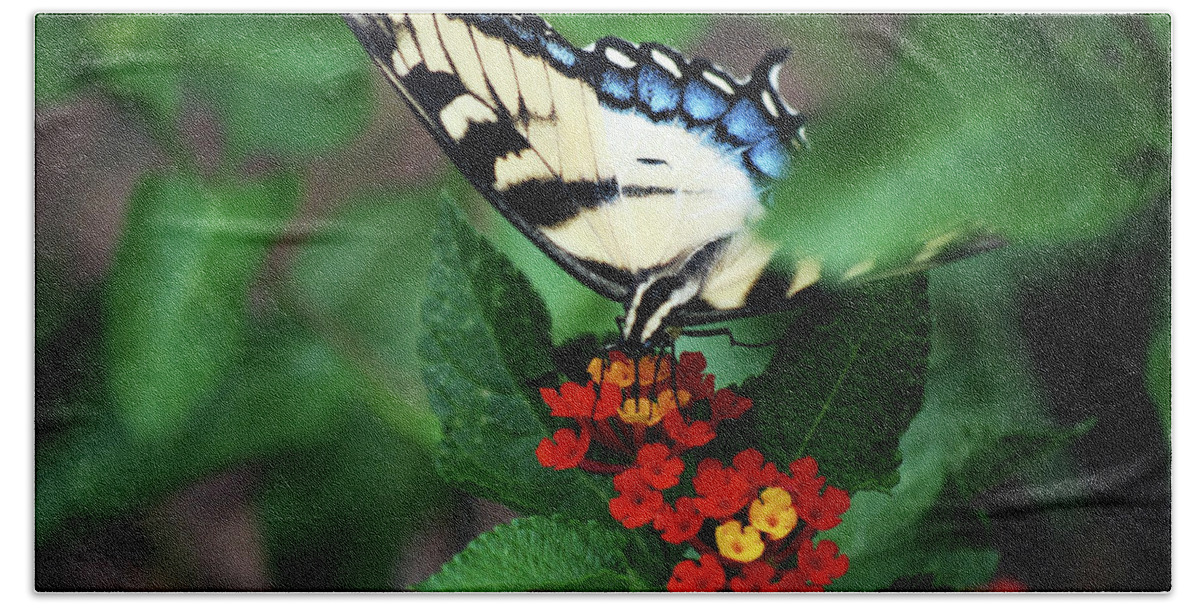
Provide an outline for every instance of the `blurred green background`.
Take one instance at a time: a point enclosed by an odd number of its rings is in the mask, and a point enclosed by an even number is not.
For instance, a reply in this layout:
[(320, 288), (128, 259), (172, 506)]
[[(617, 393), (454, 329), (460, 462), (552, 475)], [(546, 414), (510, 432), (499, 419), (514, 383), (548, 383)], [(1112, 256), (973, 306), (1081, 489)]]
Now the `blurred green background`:
[[(39, 15), (36, 20), (35, 128), (36, 585), (40, 589), (390, 589), (421, 581), (477, 534), (514, 514), (442, 484), (430, 464), (441, 433), (426, 401), (416, 349), (430, 238), (442, 200), (450, 200), (531, 278), (550, 308), (555, 341), (612, 332), (619, 308), (576, 284), (500, 218), (459, 176), (375, 69), (339, 18), (327, 15)], [(577, 45), (611, 33), (636, 41), (657, 40), (745, 75), (767, 49), (794, 49), (781, 77), (782, 94), (810, 117), (810, 146), (775, 192), (766, 232), (803, 255), (818, 254), (832, 266), (911, 255), (910, 245), (948, 228), (986, 226), (1007, 237), (1010, 247), (931, 272), (930, 297), (935, 328), (924, 416), (902, 446), (906, 463), (943, 469), (968, 461), (964, 438), (1031, 419), (1094, 424), (1057, 467), (996, 486), (978, 500), (992, 518), (986, 542), (1000, 549), (1000, 569), (1036, 589), (1160, 589), (1170, 585), (1170, 22), (1165, 16), (857, 16), (551, 15), (547, 20)], [(684, 339), (682, 350), (703, 347), (722, 384), (761, 372), (771, 353), (731, 349), (719, 339)], [(771, 333), (790, 318), (737, 323), (739, 337)], [(926, 589), (931, 581), (902, 579), (883, 585)]]

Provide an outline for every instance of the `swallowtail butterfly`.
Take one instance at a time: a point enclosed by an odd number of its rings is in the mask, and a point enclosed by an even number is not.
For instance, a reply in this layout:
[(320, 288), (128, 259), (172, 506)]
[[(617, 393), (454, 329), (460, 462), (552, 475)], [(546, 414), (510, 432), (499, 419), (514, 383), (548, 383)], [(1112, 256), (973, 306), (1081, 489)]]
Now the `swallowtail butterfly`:
[(806, 288), (822, 283), (924, 268), (960, 254), (955, 238), (933, 240), (904, 268), (874, 269), (865, 264), (827, 278), (818, 259), (786, 260), (752, 229), (766, 211), (762, 193), (786, 170), (797, 143), (803, 142), (804, 119), (779, 94), (776, 78), (787, 51), (768, 52), (747, 80), (740, 81), (703, 59), (688, 59), (669, 47), (606, 37), (583, 49), (574, 47), (537, 16), (397, 14), (348, 16), (346, 20), (367, 51), (461, 172), (504, 216), (568, 273), (600, 294), (625, 305), (622, 339), (628, 346), (663, 342), (668, 327), (683, 327), (784, 309), (795, 304)]

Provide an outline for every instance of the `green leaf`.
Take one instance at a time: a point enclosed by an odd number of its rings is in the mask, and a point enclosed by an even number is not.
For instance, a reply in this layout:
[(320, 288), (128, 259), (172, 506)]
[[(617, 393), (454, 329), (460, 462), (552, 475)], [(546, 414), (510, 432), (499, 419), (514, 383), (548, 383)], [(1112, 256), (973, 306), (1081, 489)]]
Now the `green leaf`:
[[(431, 454), (439, 437), (420, 412), (385, 390), (324, 341), (291, 319), (279, 318), (249, 327), (246, 344), (216, 387), (191, 406), (175, 432), (152, 441), (129, 432), (103, 394), (85, 392), (72, 396), (80, 402), (63, 404), (80, 412), (78, 423), (54, 441), (39, 443), (37, 478), (37, 533), (40, 540), (77, 516), (103, 517), (134, 509), (194, 479), (248, 461), (267, 458), (282, 459), (281, 479), (305, 466), (342, 471), (335, 481), (343, 490), (361, 492), (375, 485), (375, 477), (398, 467), (403, 475), (421, 480), (372, 491), (404, 490), (407, 502), (425, 495), (440, 496), (445, 489), (432, 475)], [(354, 458), (374, 458), (388, 462), (362, 465), (363, 479), (350, 479), (351, 470), (342, 470)], [(340, 463), (323, 462), (335, 454)], [(340, 441), (362, 445), (337, 447)], [(381, 503), (373, 508), (394, 508)]]
[(293, 319), (282, 317), (252, 327), (243, 354), (224, 379), (216, 396), (199, 406), (189, 421), (189, 432), (184, 438), (193, 442), (191, 446), (216, 462), (233, 462), (250, 456), (274, 455), (296, 447), (326, 442), (332, 429), (340, 426), (347, 411), (366, 410), (386, 424), (389, 433), (430, 452), (440, 438), (431, 414), (406, 402), (402, 396), (390, 391), (345, 352)]
[[(924, 405), (900, 440), (901, 463), (898, 483), (888, 491), (865, 490), (852, 494), (851, 507), (838, 527), (824, 534), (850, 557), (850, 570), (830, 588), (861, 591), (884, 589), (898, 579), (925, 573), (954, 588), (965, 588), (986, 583), (994, 574), (994, 552), (984, 547), (971, 546), (962, 528), (983, 525), (969, 505), (970, 493), (984, 489), (980, 486), (1029, 471), (1031, 458), (1046, 459), (1048, 449), (1061, 445), (1041, 411), (1045, 404), (1027, 368), (1028, 356), (1019, 340), (1015, 282), (1022, 271), (1021, 252), (1015, 248), (994, 252), (932, 271), (928, 291), (933, 323)], [(1005, 446), (1047, 446), (1041, 453), (1017, 456), (1019, 449), (997, 450)], [(963, 555), (976, 556), (964, 562)]]
[[(275, 460), (263, 482), (262, 494), (256, 501), (275, 588), (287, 589), (392, 590), (395, 564), (405, 546), (440, 511), (448, 510), (450, 489), (439, 481), (431, 463), (431, 448), (404, 438), (360, 403), (347, 403), (335, 418), (321, 428), (319, 440)], [(411, 551), (420, 552), (422, 547), (411, 547)]]
[(559, 517), (535, 517), (516, 520), (479, 536), (434, 575), (416, 587), (418, 591), (632, 591), (648, 589), (648, 585), (638, 577), (625, 558), (624, 551), (630, 537), (620, 528), (591, 521), (575, 521)]
[(753, 410), (764, 453), (781, 465), (807, 455), (813, 455), (831, 484), (851, 491), (865, 487), (884, 488), (892, 485), (899, 460), (897, 449), (900, 436), (921, 405), (928, 340), (928, 319), (924, 277), (910, 275), (837, 294), (824, 307), (814, 306), (801, 312), (764, 373), (744, 385), (745, 394), (755, 401)]
[(299, 182), (293, 174), (247, 183), (202, 183), (197, 176), (181, 173), (147, 176), (133, 191), (125, 229), (115, 256), (107, 300), (107, 329), (109, 388), (121, 418), (133, 434), (150, 440), (176, 431), (200, 397), (212, 390), (240, 349), (246, 324), (246, 300), (249, 287), (299, 198)]
[(60, 101), (72, 95), (81, 85), (83, 35), (87, 19), (77, 15), (37, 14), (35, 20), (35, 105), (40, 106)]
[(181, 44), (182, 18), (176, 15), (159, 15), (139, 14), (102, 16), (90, 22), (87, 41), (90, 58), (88, 65), (88, 76), (119, 101), (130, 104), (145, 115), (154, 130), (160, 131), (170, 127), (178, 117), (182, 102), (184, 77), (182, 72), (187, 52)]
[(931, 553), (928, 564), (928, 569), (935, 573), (933, 583), (935, 587), (959, 590), (967, 590), (979, 587), (990, 581), (997, 569), (1000, 557), (995, 550), (964, 547), (960, 547)]
[(40, 352), (59, 329), (67, 323), (71, 315), (78, 312), (80, 296), (77, 286), (70, 280), (68, 270), (70, 262), (67, 255), (45, 245), (43, 240), (35, 249), (34, 254), (35, 289), (34, 310), (35, 350)]
[(432, 188), (399, 194), (387, 192), (367, 192), (354, 197), (335, 214), (317, 225), (294, 263), (288, 282), (295, 301), (290, 304), (309, 326), (354, 358), (361, 371), (369, 373), (408, 403), (425, 406), (426, 395), (418, 353), (419, 317), (431, 260), (431, 233), (435, 229), (440, 208)]
[(1147, 389), (1158, 411), (1162, 424), (1165, 437), (1170, 438), (1171, 428), (1171, 334), (1169, 322), (1159, 327), (1152, 337), (1146, 361), (1146, 375)]
[(477, 495), (492, 499), (525, 513), (565, 513), (583, 519), (605, 517), (612, 486), (577, 470), (557, 471), (541, 467), (533, 453), (540, 440), (552, 434), (543, 421), (544, 406), (531, 400), (534, 387), (553, 383), (548, 312), (527, 281), (448, 206), (432, 243), (434, 254), (422, 316), (426, 336), (422, 340), (429, 399), (443, 426), (444, 438), (438, 464), (443, 476)]
[(1106, 233), (1166, 183), (1169, 153), (1168, 54), (1151, 44), (1136, 44), (1125, 26), (1140, 19), (1098, 15), (1053, 16), (915, 15), (904, 20), (890, 77), (813, 119), (805, 130), (811, 145), (776, 189), (776, 203), (763, 232), (801, 255), (822, 259), (825, 276), (837, 275), (865, 260), (884, 262), (912, 255), (914, 246), (947, 231), (986, 227), (1014, 243), (1055, 242)]
[(324, 153), (347, 142), (364, 128), (371, 109), (370, 66), (361, 47), (336, 15), (144, 15), (105, 15), (88, 19), (86, 44), (87, 75), (111, 95), (144, 113), (160, 142), (175, 146), (173, 131), (186, 93), (193, 93), (214, 108), (221, 118), (228, 151), (234, 157), (263, 152), (291, 158)]
[(189, 47), (189, 74), (199, 95), (214, 104), (226, 126), (229, 145), (237, 155), (263, 151), (288, 156), (306, 156), (326, 152), (349, 141), (365, 127), (371, 109), (370, 66), (360, 45), (336, 15), (195, 15), (184, 18)]
[(668, 15), (640, 14), (553, 14), (544, 16), (548, 23), (563, 36), (577, 46), (584, 47), (604, 36), (616, 36), (634, 42), (657, 42), (678, 48), (684, 48), (693, 40), (703, 35), (711, 20), (711, 16), (700, 14), (674, 14)]

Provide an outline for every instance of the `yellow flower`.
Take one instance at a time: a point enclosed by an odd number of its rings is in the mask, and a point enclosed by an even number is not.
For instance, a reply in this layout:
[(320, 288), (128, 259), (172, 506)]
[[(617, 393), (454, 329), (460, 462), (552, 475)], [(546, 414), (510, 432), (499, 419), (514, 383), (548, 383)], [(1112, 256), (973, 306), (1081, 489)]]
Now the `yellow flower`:
[(658, 403), (642, 396), (636, 400), (627, 398), (618, 410), (619, 417), (626, 423), (652, 426), (658, 423), (663, 418), (664, 410)]
[(749, 519), (751, 526), (767, 534), (773, 540), (779, 540), (791, 532), (797, 524), (797, 513), (793, 506), (790, 494), (784, 489), (777, 487), (768, 487), (761, 492), (760, 498), (752, 502), (749, 509)]
[(726, 558), (745, 563), (758, 559), (763, 553), (765, 546), (759, 531), (750, 525), (743, 527), (737, 520), (730, 520), (718, 526), (715, 532), (715, 538), (719, 553)]

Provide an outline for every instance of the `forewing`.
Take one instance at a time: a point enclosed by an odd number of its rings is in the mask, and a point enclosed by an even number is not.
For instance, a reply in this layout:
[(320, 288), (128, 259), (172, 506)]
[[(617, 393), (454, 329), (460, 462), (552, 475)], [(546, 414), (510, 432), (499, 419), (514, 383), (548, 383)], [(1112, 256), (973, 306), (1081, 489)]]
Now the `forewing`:
[[(550, 239), (544, 229), (575, 217), (582, 208), (594, 207), (611, 198), (617, 189), (603, 130), (600, 105), (591, 86), (570, 74), (569, 62), (578, 60), (577, 52), (546, 27), (542, 19), (511, 16), (449, 16), (440, 14), (352, 15), (346, 20), (375, 61), (467, 179), (514, 225), (573, 276), (607, 298), (624, 301), (634, 277), (607, 267), (606, 260), (586, 261)], [(608, 252), (616, 249), (619, 239), (607, 226), (594, 226), (588, 236)], [(561, 49), (557, 60), (546, 49)]]

